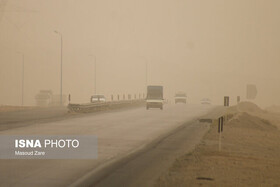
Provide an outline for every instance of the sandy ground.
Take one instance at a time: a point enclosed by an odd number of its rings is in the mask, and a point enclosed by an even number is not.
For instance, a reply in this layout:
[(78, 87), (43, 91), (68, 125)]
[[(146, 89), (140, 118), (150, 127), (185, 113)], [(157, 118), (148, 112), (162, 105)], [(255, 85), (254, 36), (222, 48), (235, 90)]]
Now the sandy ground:
[(176, 159), (171, 168), (159, 178), (155, 186), (244, 186), (280, 186), (280, 131), (278, 130), (280, 126), (280, 113), (262, 110), (252, 103), (242, 103), (237, 106), (229, 108), (228, 113), (234, 113), (233, 117), (229, 119), (224, 127), (224, 131), (221, 135), (221, 149), (219, 152), (219, 135), (217, 132), (217, 124), (213, 123), (209, 131), (204, 137), (201, 143), (195, 148), (193, 152)]

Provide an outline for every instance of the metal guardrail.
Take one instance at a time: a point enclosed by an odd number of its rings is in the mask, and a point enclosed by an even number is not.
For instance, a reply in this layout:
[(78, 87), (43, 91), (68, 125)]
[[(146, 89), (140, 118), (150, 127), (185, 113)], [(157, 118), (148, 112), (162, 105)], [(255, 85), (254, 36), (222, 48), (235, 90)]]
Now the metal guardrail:
[(140, 105), (145, 103), (145, 100), (141, 99), (137, 99), (139, 100), (126, 100), (118, 101), (100, 102), (93, 103), (75, 104), (68, 104), (68, 108), (70, 112), (79, 112), (84, 113), (98, 111), (111, 109), (118, 108), (126, 107), (131, 106), (135, 106)]

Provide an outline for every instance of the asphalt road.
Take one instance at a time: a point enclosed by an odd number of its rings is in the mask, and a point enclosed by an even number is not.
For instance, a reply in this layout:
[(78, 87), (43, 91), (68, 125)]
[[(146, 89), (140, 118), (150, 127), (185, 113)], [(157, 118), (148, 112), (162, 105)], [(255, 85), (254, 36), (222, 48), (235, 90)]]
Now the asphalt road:
[[(200, 141), (209, 128), (210, 123), (200, 122), (200, 120), (194, 119), (195, 120), (188, 121), (153, 141), (144, 148), (132, 154), (125, 157), (119, 161), (105, 168), (96, 174), (88, 174), (88, 176), (80, 179), (80, 181), (77, 181), (75, 186), (83, 186), (106, 187), (108, 186), (121, 187), (125, 186), (130, 187), (154, 186), (155, 182), (159, 179), (159, 177), (169, 172), (169, 169), (173, 164), (176, 159), (185, 154), (191, 152)], [(202, 116), (198, 119), (216, 119), (222, 115), (224, 111), (224, 107), (217, 107), (205, 115)]]
[(9, 129), (13, 128), (17, 128), (40, 123), (44, 122), (48, 122), (52, 120), (58, 120), (67, 118), (71, 116), (68, 112), (68, 111), (67, 107), (49, 107), (47, 108), (38, 108), (21, 110), (5, 112), (0, 112), (0, 131)]
[[(122, 165), (128, 161), (133, 164), (131, 160), (141, 153), (141, 150), (151, 150), (151, 146), (157, 145), (171, 137), (170, 132), (180, 132), (180, 127), (190, 134), (183, 146), (187, 146), (186, 151), (190, 150), (196, 144), (207, 129), (207, 125), (203, 124), (197, 123), (197, 118), (213, 110), (212, 106), (183, 104), (181, 105), (165, 105), (163, 111), (156, 109), (147, 110), (143, 107), (120, 111), (116, 111), (83, 116), (75, 118), (66, 118), (62, 120), (29, 125), (19, 128), (4, 130), (0, 132), (1, 135), (64, 135), (72, 134), (77, 135), (96, 135), (98, 138), (98, 158), (90, 160), (0, 160), (0, 180), (1, 186), (68, 186), (72, 184), (80, 184), (106, 186), (107, 184), (112, 185), (110, 177), (117, 179), (115, 171)], [(138, 176), (140, 180), (144, 170), (139, 169)], [(172, 143), (167, 146), (166, 151), (170, 153)], [(135, 180), (131, 180), (129, 184), (134, 184)], [(137, 178), (137, 173), (132, 176)], [(161, 144), (163, 147), (169, 144)], [(141, 159), (137, 163), (142, 163)], [(181, 148), (179, 145), (176, 150)], [(124, 184), (121, 181), (119, 185)], [(126, 172), (128, 171), (123, 167)]]

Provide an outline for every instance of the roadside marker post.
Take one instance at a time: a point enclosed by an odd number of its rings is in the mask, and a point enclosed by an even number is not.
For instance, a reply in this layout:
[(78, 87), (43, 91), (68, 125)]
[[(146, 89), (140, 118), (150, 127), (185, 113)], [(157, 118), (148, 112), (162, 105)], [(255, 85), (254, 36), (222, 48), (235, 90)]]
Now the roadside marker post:
[(223, 131), (224, 120), (224, 116), (223, 116), (219, 118), (218, 121), (218, 126), (219, 140), (219, 151), (221, 151), (221, 134)]
[(219, 133), (219, 153), (221, 150), (221, 133)]
[(225, 120), (224, 116), (223, 116), (219, 118), (218, 121), (218, 133), (221, 133), (223, 130), (224, 118)]
[(221, 132), (223, 132), (223, 127), (224, 121), (224, 117), (222, 117), (221, 120)]

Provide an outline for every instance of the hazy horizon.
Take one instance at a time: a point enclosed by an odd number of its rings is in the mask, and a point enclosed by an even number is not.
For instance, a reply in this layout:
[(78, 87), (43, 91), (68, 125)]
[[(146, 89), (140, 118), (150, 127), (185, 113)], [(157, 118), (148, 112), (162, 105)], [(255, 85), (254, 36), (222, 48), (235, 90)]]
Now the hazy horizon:
[(259, 90), (255, 102), (261, 106), (280, 105), (279, 71), (280, 67), (280, 1), (274, 0), (265, 1), (257, 0), (233, 0), (229, 1), (217, 0), (205, 1), (199, 0), (149, 0), (84, 0), (80, 1), (68, 0), (61, 1), (51, 0), (0, 0), (0, 105), (21, 105), (21, 95), (22, 54), (24, 54), (25, 69), (24, 94), (25, 105), (35, 105), (34, 96), (42, 89), (51, 89), (55, 94), (60, 94), (60, 36), (53, 31), (57, 30), (63, 35), (63, 93), (72, 95), (72, 102), (87, 102), (94, 91), (94, 55), (96, 59), (97, 93), (104, 94), (108, 97), (112, 94), (137, 94), (146, 92), (146, 63), (148, 68), (147, 84), (163, 85), (165, 98), (171, 99), (178, 90), (187, 92), (189, 102), (194, 103), (205, 97), (212, 99), (214, 104), (222, 104), (224, 95), (228, 95), (231, 99), (231, 104), (235, 104), (238, 94), (244, 101), (246, 94), (246, 84), (255, 84)]

